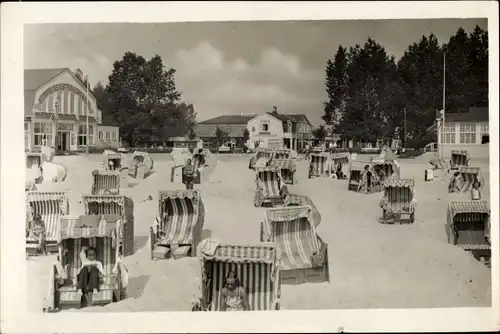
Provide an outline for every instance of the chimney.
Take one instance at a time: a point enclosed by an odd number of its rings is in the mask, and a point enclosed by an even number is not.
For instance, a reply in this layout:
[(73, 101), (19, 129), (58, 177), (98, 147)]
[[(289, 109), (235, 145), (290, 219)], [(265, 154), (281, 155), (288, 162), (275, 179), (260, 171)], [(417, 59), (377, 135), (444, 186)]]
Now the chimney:
[(273, 110), (272, 113), (274, 114), (278, 114), (277, 107), (275, 106), (273, 106)]

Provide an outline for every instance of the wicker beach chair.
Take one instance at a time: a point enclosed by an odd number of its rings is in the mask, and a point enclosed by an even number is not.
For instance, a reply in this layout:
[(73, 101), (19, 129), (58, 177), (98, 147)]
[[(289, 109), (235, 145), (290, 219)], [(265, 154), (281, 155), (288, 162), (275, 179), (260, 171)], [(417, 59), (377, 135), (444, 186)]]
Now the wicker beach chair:
[(112, 162), (113, 164), (113, 169), (116, 170), (120, 171), (124, 168), (125, 168), (124, 162), (124, 158), (123, 154), (108, 150), (105, 150), (102, 155), (102, 161), (101, 165), (104, 170), (109, 170), (110, 168), (110, 164), (108, 163)]
[(338, 167), (339, 164), (341, 167), (342, 174), (346, 177), (348, 176), (349, 170), (350, 154), (346, 152), (344, 153), (345, 152), (341, 153), (334, 153), (330, 155), (331, 164), (331, 168), (330, 173), (333, 174), (335, 173)]
[(242, 245), (222, 244), (206, 238), (198, 247), (198, 252), (201, 263), (202, 279), (199, 294), (193, 302), (193, 311), (221, 311), (221, 295), (225, 282), (225, 277), (231, 270), (237, 274), (243, 288), (246, 292), (249, 300), (250, 310), (257, 311), (279, 310), (280, 304), (280, 273), (277, 265), (278, 257), (276, 246), (272, 244)]
[(460, 177), (455, 181), (457, 182), (456, 187), (452, 187), (453, 177), (450, 179), (450, 183), (448, 187), (449, 193), (457, 192), (464, 193), (469, 192), (473, 186), (474, 182), (478, 181), (482, 188), (484, 185), (484, 178), (481, 171), (481, 168), (477, 167), (467, 167), (461, 166), (458, 172)]
[(249, 169), (255, 170), (256, 167), (264, 167), (268, 166), (270, 162), (273, 158), (274, 151), (275, 150), (262, 147), (258, 147), (255, 154), (250, 160), (249, 165)]
[[(348, 190), (359, 192), (364, 194), (368, 194), (372, 193), (375, 184), (379, 183), (376, 172), (374, 171), (370, 162), (359, 161), (351, 160), (349, 164), (349, 169)], [(368, 170), (371, 174), (371, 178), (372, 179), (368, 180), (368, 176), (365, 170), (365, 166), (368, 166)]]
[(107, 194), (112, 195), (120, 195), (121, 177), (120, 172), (115, 170), (93, 170), (92, 173), (93, 180), (91, 192), (92, 195), (103, 195)]
[(265, 221), (261, 225), (261, 242), (275, 242), (281, 254), (279, 264), (281, 284), (300, 284), (314, 282), (322, 282), (329, 281), (328, 250), (328, 245), (317, 235), (314, 223), (312, 208), (309, 206), (298, 206), (294, 207), (278, 208), (266, 210), (265, 217)]
[(467, 167), (469, 163), (470, 159), (470, 157), (467, 151), (465, 150), (452, 150), (451, 152), (450, 165), (450, 169), (458, 169), (463, 166), (463, 167)]
[(269, 205), (273, 207), (277, 205), (283, 205), (287, 192), (287, 186), (282, 182), (281, 172), (279, 168), (272, 166), (261, 168), (256, 167), (256, 190), (254, 198), (254, 207), (260, 207), (264, 205)]
[(180, 258), (187, 256), (195, 257), (198, 243), (201, 241), (204, 222), (205, 210), (203, 202), (199, 190), (175, 190), (173, 191), (160, 191), (159, 196), (159, 215), (153, 223), (150, 229), (150, 243), (151, 259)]
[(294, 160), (290, 159), (279, 159), (273, 158), (270, 163), (270, 165), (279, 168), (284, 183), (287, 184), (296, 184), (295, 179), (296, 165)]
[(134, 254), (135, 250), (134, 245), (134, 203), (132, 199), (128, 197), (120, 195), (83, 195), (82, 199), (84, 206), (86, 215), (117, 215), (121, 218), (121, 222), (123, 225), (123, 230), (119, 230), (124, 234), (120, 236), (121, 244), (121, 253), (124, 256), (128, 256)]
[(393, 178), (385, 181), (383, 196), (380, 205), (382, 209), (382, 223), (411, 223), (415, 222), (415, 216), (416, 202), (414, 190), (414, 179), (399, 179)]
[(134, 151), (132, 161), (129, 170), (129, 174), (134, 178), (139, 179), (143, 179), (146, 175), (152, 171), (154, 166), (154, 162), (147, 152)]
[(310, 197), (301, 195), (293, 194), (290, 193), (286, 195), (285, 200), (284, 206), (286, 207), (299, 206), (309, 206), (312, 208), (312, 212), (314, 225), (316, 228), (321, 222), (322, 217), (320, 213), (316, 206), (314, 204)]
[[(59, 237), (58, 262), (54, 263), (51, 269), (48, 308), (62, 310), (74, 308), (80, 308), (87, 305), (104, 305), (124, 299), (126, 287), (128, 280), (127, 271), (121, 263), (121, 255), (119, 250), (124, 226), (119, 215), (108, 215), (104, 217), (97, 215), (75, 217), (69, 216), (62, 217)], [(83, 246), (92, 247), (96, 249), (97, 260), (102, 263), (104, 273), (99, 282), (99, 292), (94, 296), (91, 291), (88, 296), (83, 296), (77, 292), (77, 276), (82, 265), (80, 255)]]
[(481, 259), (489, 259), (491, 251), (490, 231), (491, 233), (490, 208), (487, 201), (470, 201), (450, 201), (448, 206), (447, 219), (445, 227), (449, 244), (458, 246), (466, 251), (470, 251)]
[(399, 179), (400, 175), (400, 168), (398, 163), (394, 160), (383, 160), (381, 161), (373, 161), (372, 164), (372, 168), (378, 176), (379, 175), (383, 175), (383, 177), (380, 177), (380, 182), (384, 183), (386, 179), (394, 175), (398, 177)]
[[(58, 251), (57, 245), (57, 241), (59, 230), (60, 218), (69, 213), (69, 201), (66, 192), (48, 192), (28, 191), (26, 194), (27, 216), (27, 227), (36, 215), (40, 215), (45, 225), (46, 232), (45, 236), (46, 246), (45, 250), (49, 253), (54, 253)], [(37, 255), (38, 240), (30, 239), (28, 235), (26, 238), (26, 251), (28, 255)]]
[(324, 152), (319, 153), (311, 153), (310, 156), (309, 169), (309, 173), (308, 178), (310, 179), (313, 177), (330, 177), (329, 158), (329, 154)]

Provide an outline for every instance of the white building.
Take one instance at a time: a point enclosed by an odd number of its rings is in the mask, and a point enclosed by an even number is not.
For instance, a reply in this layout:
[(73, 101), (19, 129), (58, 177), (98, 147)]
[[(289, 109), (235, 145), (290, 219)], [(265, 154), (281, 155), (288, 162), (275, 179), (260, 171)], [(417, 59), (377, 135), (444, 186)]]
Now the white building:
[(451, 157), (451, 150), (466, 150), (472, 158), (485, 158), (489, 157), (489, 143), (482, 144), (484, 136), (489, 136), (489, 115), (487, 107), (471, 107), (467, 113), (446, 113), (445, 118), (444, 127), (443, 125), (438, 128), (438, 150), (442, 153), (444, 157)]
[(260, 114), (249, 120), (247, 124), (247, 128), (249, 133), (249, 148), (253, 149), (260, 145), (269, 148), (282, 148), (284, 147), (296, 150), (297, 146), (297, 138), (294, 134), (296, 131), (297, 123), (295, 119), (289, 116), (282, 114), (278, 114), (276, 109), (270, 113), (268, 112)]

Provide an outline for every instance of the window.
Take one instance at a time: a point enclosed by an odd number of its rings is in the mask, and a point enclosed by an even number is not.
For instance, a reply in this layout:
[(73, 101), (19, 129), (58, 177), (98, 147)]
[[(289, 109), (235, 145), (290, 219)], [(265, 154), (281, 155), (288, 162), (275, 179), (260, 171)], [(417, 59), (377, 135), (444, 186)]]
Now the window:
[(25, 150), (29, 150), (30, 146), (29, 139), (29, 123), (25, 122), (24, 125), (24, 134), (25, 146)]
[(268, 132), (269, 130), (269, 121), (265, 120), (260, 122), (260, 131), (263, 132)]
[(442, 131), (441, 138), (441, 142), (444, 144), (455, 144), (455, 123), (445, 123), (445, 124)]
[(103, 131), (99, 131), (99, 140), (103, 140)]
[[(79, 125), (78, 138), (78, 145), (81, 146), (86, 146), (87, 144), (87, 129), (86, 125)], [(94, 132), (93, 125), (89, 124), (88, 129), (88, 135), (89, 145), (92, 145), (94, 142)]]
[(110, 141), (110, 132), (106, 132), (106, 141)]
[(460, 123), (460, 143), (463, 144), (475, 144), (476, 142), (476, 124), (474, 123)]
[(46, 139), (46, 144), (49, 145), (53, 145), (52, 124), (51, 122), (35, 122), (33, 127), (33, 131), (34, 145), (37, 146), (41, 146), (43, 142), (43, 139)]
[(481, 123), (480, 131), (481, 135), (488, 135), (489, 133), (489, 124), (487, 123)]
[(117, 133), (116, 132), (112, 132), (112, 139), (113, 141), (117, 141)]

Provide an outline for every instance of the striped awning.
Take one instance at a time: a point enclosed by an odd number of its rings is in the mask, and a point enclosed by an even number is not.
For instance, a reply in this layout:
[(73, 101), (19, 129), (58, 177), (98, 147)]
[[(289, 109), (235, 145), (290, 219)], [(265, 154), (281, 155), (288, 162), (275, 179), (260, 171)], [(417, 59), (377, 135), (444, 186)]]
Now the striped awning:
[(481, 172), (481, 168), (479, 167), (471, 167), (461, 166), (459, 172), (462, 173), (475, 174), (479, 174)]
[(100, 175), (105, 175), (120, 176), (120, 172), (116, 170), (93, 170), (92, 173), (93, 176)]
[(265, 172), (276, 172), (276, 173), (280, 171), (280, 168), (276, 166), (272, 165), (271, 166), (261, 167), (255, 167), (255, 169), (256, 173)]
[(451, 150), (451, 154), (454, 155), (463, 155), (467, 156), (469, 155), (468, 152), (469, 151), (463, 150)]
[(295, 206), (291, 207), (270, 209), (265, 212), (265, 217), (267, 222), (285, 222), (294, 220), (302, 218), (309, 218), (312, 212), (312, 208), (309, 206)]
[(107, 217), (105, 219), (101, 219), (101, 215), (83, 215), (78, 217), (70, 216), (61, 217), (60, 223), (59, 238), (60, 240), (99, 237), (112, 237), (117, 225), (116, 224), (120, 217), (118, 215), (114, 220)]
[(276, 249), (274, 244), (270, 243), (264, 243), (257, 245), (237, 245), (223, 244), (219, 245), (213, 256), (209, 256), (202, 252), (198, 252), (201, 259), (214, 261), (236, 263), (260, 263), (275, 264), (277, 259)]
[(181, 190), (161, 191), (159, 193), (159, 201), (162, 201), (168, 198), (173, 199), (177, 198), (181, 198), (196, 199), (200, 197), (200, 192), (197, 188), (196, 190)]
[(456, 214), (463, 213), (483, 213), (490, 214), (490, 208), (488, 202), (484, 201), (469, 200), (467, 201), (450, 201), (448, 207), (448, 211), (449, 215), (453, 218)]
[(295, 170), (295, 162), (292, 160), (278, 159), (274, 159), (271, 161), (271, 165), (277, 167), (281, 169), (284, 169)]
[(415, 183), (413, 179), (402, 179), (392, 178), (388, 178), (384, 183), (384, 187), (401, 187), (399, 188), (405, 187), (410, 188), (412, 191), (414, 188), (414, 183)]
[(289, 193), (285, 198), (285, 206), (310, 206), (312, 210), (313, 218), (315, 227), (316, 227), (320, 224), (322, 219), (321, 215), (319, 211), (312, 201), (310, 197), (302, 195), (292, 194)]
[(67, 200), (67, 193), (65, 192), (45, 192), (33, 191), (29, 191), (27, 192), (26, 193), (26, 199), (28, 202), (47, 201), (62, 200), (60, 201)]
[(90, 203), (94, 202), (101, 203), (116, 203), (121, 206), (125, 206), (125, 198), (127, 197), (120, 195), (83, 195), (82, 198), (83, 202), (86, 206)]

